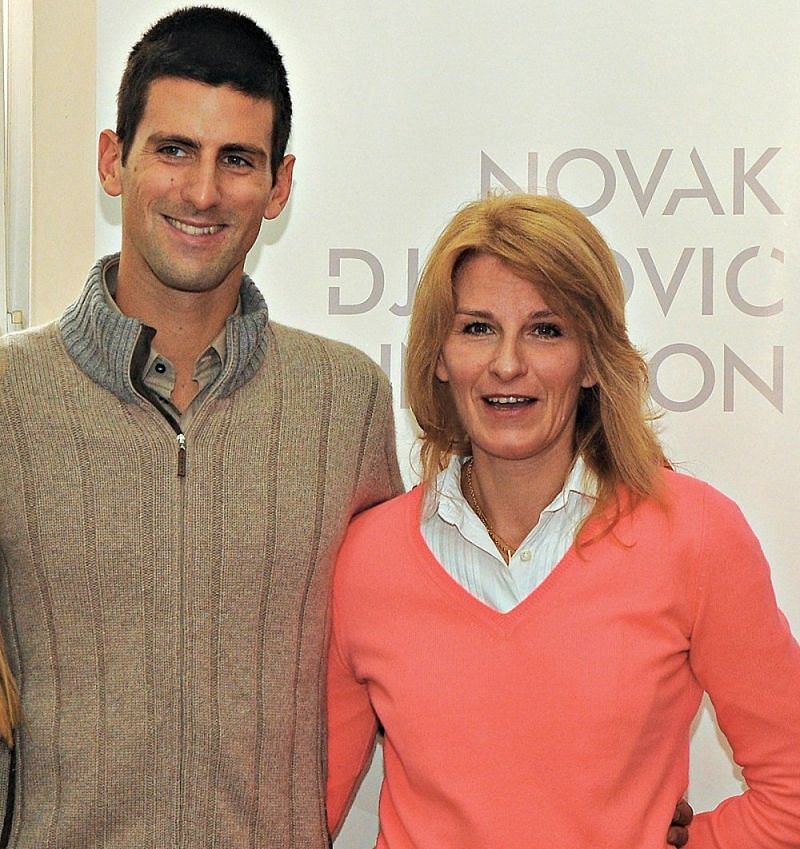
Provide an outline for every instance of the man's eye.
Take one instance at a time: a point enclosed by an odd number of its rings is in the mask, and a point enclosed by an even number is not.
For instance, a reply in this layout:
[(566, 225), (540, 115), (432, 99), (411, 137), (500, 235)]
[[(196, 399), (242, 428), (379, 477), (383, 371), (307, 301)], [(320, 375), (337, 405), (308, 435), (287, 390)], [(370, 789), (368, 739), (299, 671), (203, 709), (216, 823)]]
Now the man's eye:
[(251, 167), (250, 161), (242, 156), (234, 154), (229, 154), (224, 157), (225, 164), (236, 168), (246, 168)]
[(163, 154), (169, 157), (183, 157), (187, 155), (183, 148), (176, 145), (164, 145), (159, 148), (159, 153)]

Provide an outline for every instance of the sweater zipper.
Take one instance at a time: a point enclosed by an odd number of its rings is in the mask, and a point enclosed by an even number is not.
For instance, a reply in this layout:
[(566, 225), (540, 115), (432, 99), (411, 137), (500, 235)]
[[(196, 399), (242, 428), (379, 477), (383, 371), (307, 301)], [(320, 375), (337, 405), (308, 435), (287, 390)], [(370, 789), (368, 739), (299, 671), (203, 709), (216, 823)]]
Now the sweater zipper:
[(178, 452), (177, 475), (180, 479), (186, 476), (186, 438), (184, 432), (178, 432), (176, 435), (176, 439), (178, 447)]
[(179, 494), (177, 525), (178, 536), (177, 541), (179, 577), (178, 598), (178, 639), (180, 646), (178, 661), (179, 695), (178, 718), (178, 764), (177, 809), (175, 813), (176, 831), (176, 848), (185, 849), (184, 820), (184, 799), (186, 788), (186, 736), (187, 714), (186, 669), (185, 655), (187, 639), (186, 634), (186, 568), (185, 531), (186, 509), (185, 499), (186, 455), (186, 435), (176, 426), (177, 458), (177, 471)]

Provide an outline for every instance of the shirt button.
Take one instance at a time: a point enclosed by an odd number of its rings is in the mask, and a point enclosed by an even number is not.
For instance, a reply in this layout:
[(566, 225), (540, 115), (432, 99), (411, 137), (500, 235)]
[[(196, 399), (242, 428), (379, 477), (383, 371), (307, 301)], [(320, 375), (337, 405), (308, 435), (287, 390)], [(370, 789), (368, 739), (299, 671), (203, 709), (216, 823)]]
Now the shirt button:
[(166, 366), (161, 362), (157, 362), (154, 367), (156, 372), (160, 374), (164, 374), (166, 371)]
[(525, 549), (527, 550), (523, 550), (520, 554), (520, 559), (525, 562), (529, 561), (531, 559), (532, 555), (530, 551), (531, 550)]

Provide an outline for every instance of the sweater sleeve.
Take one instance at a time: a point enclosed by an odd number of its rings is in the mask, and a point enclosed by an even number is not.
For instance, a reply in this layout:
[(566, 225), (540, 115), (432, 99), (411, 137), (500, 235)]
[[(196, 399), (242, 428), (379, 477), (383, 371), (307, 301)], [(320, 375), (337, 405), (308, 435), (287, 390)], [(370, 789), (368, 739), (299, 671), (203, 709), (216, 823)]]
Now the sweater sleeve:
[(336, 600), (334, 594), (332, 621), (332, 630), (328, 657), (327, 688), (328, 731), (327, 736), (327, 787), (326, 800), (329, 832), (333, 835), (338, 831), (349, 808), (361, 778), (369, 765), (374, 747), (377, 730), (377, 721), (369, 700), (366, 685), (358, 681), (348, 663), (343, 657), (340, 645), (339, 628), (341, 624), (336, 615)]
[(403, 492), (403, 486), (397, 459), (394, 422), (390, 384), (378, 367), (374, 366), (376, 373), (376, 391), (370, 420), (368, 424), (362, 462), (353, 512), (357, 513)]
[(767, 563), (757, 540), (736, 505), (709, 488), (705, 495), (703, 533), (696, 590), (697, 606), (689, 658), (695, 675), (712, 700), (720, 727), (731, 745), (735, 761), (741, 766), (748, 790), (721, 803), (714, 811), (698, 815), (690, 828), (689, 849), (797, 849), (800, 845), (800, 649), (776, 603)]

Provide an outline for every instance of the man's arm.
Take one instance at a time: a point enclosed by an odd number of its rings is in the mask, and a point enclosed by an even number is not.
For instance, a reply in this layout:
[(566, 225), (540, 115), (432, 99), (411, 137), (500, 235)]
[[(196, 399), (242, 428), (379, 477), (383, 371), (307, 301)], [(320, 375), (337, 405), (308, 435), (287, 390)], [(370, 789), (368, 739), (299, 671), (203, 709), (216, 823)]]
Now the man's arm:
[(392, 407), (392, 391), (388, 379), (378, 370), (376, 393), (368, 429), (354, 504), (354, 514), (403, 492), (403, 484), (397, 460), (395, 431)]

